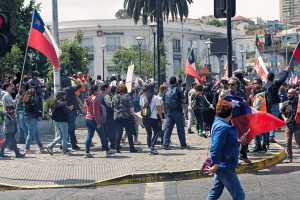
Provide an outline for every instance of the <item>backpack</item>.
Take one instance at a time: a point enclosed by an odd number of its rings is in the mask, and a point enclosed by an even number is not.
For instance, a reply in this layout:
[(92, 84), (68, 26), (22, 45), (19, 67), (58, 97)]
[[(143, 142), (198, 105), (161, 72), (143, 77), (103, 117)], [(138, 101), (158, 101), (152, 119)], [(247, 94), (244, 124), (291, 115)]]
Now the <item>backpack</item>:
[(106, 122), (107, 116), (106, 107), (102, 104), (100, 104), (100, 114), (101, 124), (104, 124)]
[(151, 115), (151, 110), (150, 106), (152, 101), (152, 97), (150, 100), (148, 99), (147, 98), (142, 108), (141, 109), (141, 116), (146, 119), (149, 119)]
[(168, 88), (165, 93), (165, 103), (168, 109), (173, 110), (177, 109), (179, 106), (179, 97), (178, 92), (176, 87), (172, 88)]

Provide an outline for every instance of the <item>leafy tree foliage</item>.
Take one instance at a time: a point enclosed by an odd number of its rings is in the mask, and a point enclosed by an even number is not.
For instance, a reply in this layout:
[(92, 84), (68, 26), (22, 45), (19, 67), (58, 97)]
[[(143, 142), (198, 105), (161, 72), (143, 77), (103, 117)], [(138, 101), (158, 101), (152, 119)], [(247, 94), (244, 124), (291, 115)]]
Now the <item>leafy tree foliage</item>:
[(19, 71), (19, 67), (23, 60), (23, 54), (20, 48), (15, 45), (13, 45), (10, 52), (6, 54), (5, 55), (5, 56), (0, 59), (0, 79), (3, 80), (5, 79), (5, 76), (14, 74)]

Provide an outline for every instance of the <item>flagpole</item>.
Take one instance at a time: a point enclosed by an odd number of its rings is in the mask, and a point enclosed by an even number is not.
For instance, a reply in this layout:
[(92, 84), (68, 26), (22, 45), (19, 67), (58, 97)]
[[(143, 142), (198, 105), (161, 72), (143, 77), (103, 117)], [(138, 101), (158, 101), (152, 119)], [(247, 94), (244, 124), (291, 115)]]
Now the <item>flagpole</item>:
[[(52, 14), (53, 34), (55, 40), (58, 45), (59, 45), (59, 41), (58, 26), (58, 11), (57, 0), (52, 0)], [(60, 65), (57, 69), (54, 68), (54, 72), (53, 76), (54, 80), (54, 98), (58, 92), (59, 91), (61, 87), (60, 80)]]
[(28, 47), (29, 39), (32, 29), (33, 20), (35, 11), (37, 10), (35, 9), (34, 9), (31, 21), (30, 27), (30, 31), (29, 33), (26, 47), (24, 59), (21, 73), (21, 78), (19, 87), (18, 94), (20, 94), (22, 82), (23, 82), (24, 71), (26, 59), (27, 57)]

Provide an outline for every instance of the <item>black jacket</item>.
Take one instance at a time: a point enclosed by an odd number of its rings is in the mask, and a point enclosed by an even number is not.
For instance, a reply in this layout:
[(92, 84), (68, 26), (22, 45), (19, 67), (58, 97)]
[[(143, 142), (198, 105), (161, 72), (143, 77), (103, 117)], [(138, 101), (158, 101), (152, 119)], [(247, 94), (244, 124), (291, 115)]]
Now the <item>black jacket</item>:
[(295, 118), (297, 110), (298, 103), (298, 99), (299, 98), (295, 97), (296, 98), (291, 101), (292, 100), (288, 100), (284, 102), (283, 103), (280, 112), (282, 114), (288, 119), (287, 126), (288, 127), (294, 130), (298, 130), (300, 127), (300, 126), (296, 124)]
[(62, 101), (63, 100), (58, 100), (58, 101), (54, 103), (53, 108), (52, 115), (52, 119), (57, 122), (68, 122), (68, 111), (66, 102)]
[(272, 104), (280, 103), (280, 99), (278, 93), (279, 88), (281, 87), (286, 80), (288, 76), (288, 71), (284, 70), (283, 72), (279, 74), (279, 78), (274, 81), (275, 82), (269, 82), (271, 81), (266, 82), (266, 83), (263, 88), (264, 91), (269, 92), (271, 97), (272, 97)]
[(75, 92), (81, 88), (81, 84), (79, 84), (75, 87), (72, 87), (72, 86), (65, 89), (64, 91), (65, 91), (67, 96), (66, 99), (67, 106), (71, 106), (74, 105), (74, 110), (72, 111), (77, 110), (79, 110), (79, 106), (78, 102), (77, 97), (75, 94)]

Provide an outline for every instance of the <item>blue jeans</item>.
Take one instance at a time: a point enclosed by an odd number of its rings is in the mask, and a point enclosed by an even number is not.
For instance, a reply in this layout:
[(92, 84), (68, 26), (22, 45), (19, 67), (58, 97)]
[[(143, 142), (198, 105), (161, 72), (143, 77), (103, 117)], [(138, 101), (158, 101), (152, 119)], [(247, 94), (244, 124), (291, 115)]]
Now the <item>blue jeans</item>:
[(19, 141), (25, 141), (25, 140), (27, 136), (27, 132), (28, 132), (27, 128), (25, 124), (24, 117), (24, 111), (17, 111), (17, 119), (19, 127)]
[(172, 132), (173, 129), (175, 124), (176, 124), (178, 136), (181, 146), (181, 147), (185, 147), (187, 146), (186, 141), (184, 127), (184, 120), (183, 113), (180, 111), (170, 111), (172, 112), (168, 112), (166, 120), (166, 127), (163, 140), (164, 140), (163, 144), (165, 147), (169, 147), (170, 140)]
[(52, 148), (58, 143), (61, 141), (62, 141), (62, 149), (64, 154), (67, 150), (67, 145), (68, 129), (68, 123), (66, 122), (55, 122), (54, 120), (55, 127), (55, 131), (58, 135), (54, 140), (49, 146), (51, 148)]
[(24, 118), (26, 127), (28, 130), (28, 134), (26, 140), (25, 148), (26, 150), (30, 150), (30, 146), (34, 135), (35, 140), (37, 144), (40, 148), (44, 146), (42, 144), (39, 137), (38, 124), (38, 120), (37, 118), (25, 116)]
[(10, 145), (10, 149), (11, 147), (14, 151), (16, 155), (20, 154), (19, 149), (18, 150), (17, 145), (15, 137), (15, 133), (5, 133), (5, 136), (4, 143), (0, 148), (0, 155), (4, 155), (4, 151), (7, 146)]
[(110, 143), (110, 148), (114, 149), (115, 148), (116, 136), (116, 125), (114, 120), (112, 118), (111, 120), (107, 120), (103, 125), (103, 127)]
[(70, 139), (71, 144), (72, 148), (76, 148), (77, 146), (77, 139), (75, 133), (75, 127), (76, 129), (75, 123), (77, 115), (77, 111), (76, 109), (68, 113), (68, 136)]
[(85, 146), (86, 150), (85, 151), (86, 153), (90, 153), (90, 148), (93, 136), (95, 131), (97, 132), (100, 139), (102, 145), (102, 149), (106, 150), (107, 151), (109, 150), (107, 137), (106, 136), (104, 129), (102, 125), (101, 126), (100, 128), (97, 128), (97, 125), (95, 120), (90, 120), (86, 119), (86, 124), (88, 131), (87, 138), (86, 136)]
[(213, 182), (212, 187), (206, 199), (207, 200), (214, 200), (218, 199), (221, 195), (225, 186), (231, 195), (233, 200), (244, 200), (245, 198), (245, 194), (237, 176), (235, 169), (219, 168), (215, 173)]
[[(276, 117), (279, 117), (280, 112), (279, 109), (279, 103), (275, 103), (277, 104), (273, 104), (271, 108), (270, 113), (271, 114)], [(270, 131), (269, 136), (269, 138), (273, 138), (274, 140), (275, 136), (275, 131)]]
[(255, 137), (255, 144), (257, 145), (261, 145), (261, 141), (262, 139), (263, 141), (262, 145), (263, 144), (264, 145), (269, 145), (269, 133), (266, 133), (259, 135)]

